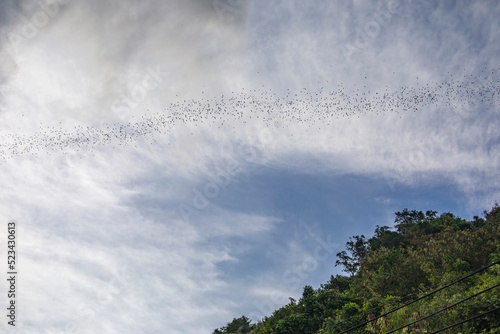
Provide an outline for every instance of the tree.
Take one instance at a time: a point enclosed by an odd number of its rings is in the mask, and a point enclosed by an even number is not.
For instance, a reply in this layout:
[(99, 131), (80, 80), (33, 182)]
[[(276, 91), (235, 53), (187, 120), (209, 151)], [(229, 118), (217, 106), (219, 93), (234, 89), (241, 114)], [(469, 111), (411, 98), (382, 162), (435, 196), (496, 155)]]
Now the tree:
[[(342, 265), (351, 276), (331, 276), (330, 280), (315, 291), (311, 286), (305, 286), (302, 296), (298, 302), (290, 298), (290, 303), (276, 310), (272, 315), (252, 326), (246, 317), (235, 319), (226, 326), (214, 331), (214, 334), (241, 333), (258, 334), (331, 334), (344, 330), (386, 312), (430, 291), (431, 286), (441, 286), (488, 264), (500, 260), (500, 208), (498, 204), (490, 211), (485, 213), (485, 220), (475, 216), (472, 221), (467, 221), (449, 213), (444, 213), (437, 217), (435, 211), (404, 210), (396, 213), (395, 228), (377, 225), (373, 237), (367, 240), (363, 235), (351, 237), (346, 244), (346, 250), (337, 254), (338, 258), (336, 265)], [(496, 265), (427, 299), (396, 311), (352, 333), (386, 332), (460, 300), (499, 283), (500, 265)], [(410, 330), (431, 331), (500, 306), (500, 290), (496, 289), (483, 294), (456, 307), (453, 312), (446, 312), (414, 326)], [(476, 333), (475, 329), (485, 329), (499, 327), (500, 320), (492, 314), (464, 325), (463, 332)]]
[(410, 211), (406, 208), (402, 210), (404, 211), (394, 213), (396, 214), (395, 222), (395, 226), (399, 232), (403, 233), (416, 227), (426, 222), (434, 220), (436, 217), (437, 211), (428, 211), (424, 214), (422, 211), (418, 211), (414, 210)]
[(355, 275), (359, 268), (360, 262), (366, 258), (368, 251), (368, 243), (366, 240), (364, 235), (358, 236), (350, 237), (350, 241), (346, 242), (346, 247), (350, 254), (350, 255), (345, 251), (337, 252), (337, 257), (339, 258), (336, 262), (335, 266), (341, 265), (344, 267), (344, 271), (351, 274), (351, 276)]
[(321, 284), (321, 288), (324, 290), (335, 290), (339, 292), (343, 292), (348, 290), (350, 286), (352, 280), (349, 277), (338, 275), (335, 276), (331, 275), (330, 280), (325, 284)]
[(370, 247), (370, 251), (375, 251), (380, 249), (383, 247), (392, 249), (400, 246), (403, 242), (403, 238), (402, 234), (396, 231), (391, 231), (388, 226), (379, 227), (381, 226), (377, 225), (375, 231), (375, 235), (371, 238), (368, 241)]
[(251, 324), (250, 319), (244, 316), (243, 316), (239, 318), (234, 318), (232, 322), (228, 323), (227, 326), (222, 327), (218, 329), (214, 330), (213, 334), (242, 334), (249, 333), (252, 329), (255, 326)]

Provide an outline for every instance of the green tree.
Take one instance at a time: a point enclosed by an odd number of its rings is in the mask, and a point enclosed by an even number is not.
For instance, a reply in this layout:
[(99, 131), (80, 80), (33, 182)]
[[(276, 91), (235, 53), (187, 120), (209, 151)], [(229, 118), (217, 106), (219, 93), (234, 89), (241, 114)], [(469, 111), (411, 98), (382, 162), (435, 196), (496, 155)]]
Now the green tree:
[(232, 322), (229, 323), (225, 326), (218, 329), (214, 330), (213, 334), (241, 334), (250, 333), (253, 327), (251, 323), (249, 318), (243, 316), (239, 318), (234, 318)]
[(344, 271), (351, 274), (351, 276), (355, 275), (359, 268), (361, 263), (361, 261), (365, 259), (368, 252), (368, 243), (366, 240), (364, 235), (356, 236), (350, 237), (348, 243), (347, 241), (346, 246), (348, 252), (344, 251), (337, 253), (337, 257), (339, 258), (336, 262), (335, 267), (340, 265), (344, 267)]
[[(448, 212), (437, 216), (437, 211), (418, 211), (405, 209), (395, 214), (394, 228), (377, 225), (372, 238), (366, 239), (364, 235), (351, 237), (346, 244), (346, 250), (337, 254), (336, 265), (341, 265), (350, 276), (332, 275), (329, 281), (316, 290), (306, 285), (298, 303), (291, 299), (291, 303), (276, 310), (272, 315), (252, 326), (246, 317), (235, 319), (225, 327), (215, 330), (213, 334), (239, 333), (262, 334), (333, 334), (364, 322), (405, 303), (470, 272), (500, 259), (500, 208), (497, 203), (491, 210), (484, 212), (484, 219), (476, 216), (469, 222)], [(451, 287), (349, 333), (374, 333), (387, 332), (488, 288), (500, 283), (500, 265), (496, 265)], [(438, 315), (409, 328), (409, 332), (430, 332), (500, 306), (500, 289), (492, 290)], [(495, 313), (464, 325), (451, 331), (466, 333), (500, 333), (488, 329), (500, 326), (500, 319)]]

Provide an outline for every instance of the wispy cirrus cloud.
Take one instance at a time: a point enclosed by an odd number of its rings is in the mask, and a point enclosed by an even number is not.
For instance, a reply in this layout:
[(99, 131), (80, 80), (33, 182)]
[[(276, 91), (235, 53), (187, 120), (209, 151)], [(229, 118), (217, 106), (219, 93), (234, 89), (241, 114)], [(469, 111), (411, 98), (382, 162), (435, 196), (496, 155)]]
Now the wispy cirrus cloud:
[[(330, 244), (342, 244), (349, 235), (385, 222), (398, 205), (445, 205), (432, 196), (412, 198), (424, 187), (440, 187), (459, 197), (454, 203), (466, 213), (486, 209), (498, 196), (498, 100), (481, 102), (476, 93), (452, 107), (446, 105), (446, 89), (439, 90), (441, 100), (406, 112), (394, 107), (398, 96), (449, 83), (453, 89), (477, 79), (479, 85), (497, 79), (498, 30), (496, 2), (463, 4), (402, 1), (376, 4), (313, 2), (255, 2), (248, 6), (236, 1), (188, 1), (104, 2), (75, 0), (43, 3), (58, 12), (52, 15), (37, 2), (1, 2), (0, 116), (2, 147), (0, 220), (18, 219), (20, 228), (19, 248), (22, 253), (20, 306), (26, 315), (20, 326), (40, 334), (77, 328), (82, 331), (204, 333), (241, 314), (267, 315), (289, 296), (300, 297), (300, 286), (323, 280), (333, 269), (333, 258), (316, 259), (317, 236), (331, 233)], [(355, 48), (359, 31), (371, 38), (347, 62), (342, 47), (351, 42)], [(356, 112), (318, 114), (339, 107), (317, 108), (321, 96), (346, 108), (356, 108)], [(363, 110), (360, 95), (375, 100), (388, 90), (393, 95), (375, 108)], [(37, 22), (38, 32), (14, 45), (10, 37)], [(223, 111), (202, 123), (194, 120), (209, 105)], [(158, 114), (178, 117), (156, 132), (148, 124), (162, 120)], [(133, 137), (112, 137), (121, 126), (136, 129)], [(11, 149), (27, 139), (35, 149), (23, 154)], [(94, 147), (75, 140), (90, 133), (100, 140)], [(312, 217), (306, 231), (298, 222), (303, 215)], [(390, 23), (376, 21), (387, 11), (391, 12)], [(48, 301), (55, 313), (45, 311)], [(287, 93), (294, 101), (285, 105)], [(363, 222), (352, 223), (357, 214)], [(247, 115), (238, 120), (237, 112)]]

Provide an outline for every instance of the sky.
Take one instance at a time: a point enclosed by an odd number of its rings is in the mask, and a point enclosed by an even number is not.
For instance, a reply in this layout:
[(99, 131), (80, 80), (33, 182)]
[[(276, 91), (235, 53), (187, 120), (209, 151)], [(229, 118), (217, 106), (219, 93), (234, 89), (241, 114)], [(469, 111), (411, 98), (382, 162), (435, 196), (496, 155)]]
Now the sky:
[[(377, 224), (392, 226), (395, 212), (408, 209), (450, 212), (466, 219), (481, 215), (500, 199), (500, 99), (500, 4), (496, 1), (347, 1), (133, 0), (0, 0), (0, 256), (7, 259), (7, 223), (16, 221), (17, 284), (15, 329), (2, 316), (1, 331), (25, 333), (209, 333), (243, 314), (255, 322), (301, 295), (305, 284), (317, 289), (333, 275), (343, 274), (334, 257), (353, 235), (371, 236)], [(0, 302), (4, 311), (8, 304), (6, 279), (0, 279)], [(2, 276), (7, 276), (7, 267), (3, 259)]]

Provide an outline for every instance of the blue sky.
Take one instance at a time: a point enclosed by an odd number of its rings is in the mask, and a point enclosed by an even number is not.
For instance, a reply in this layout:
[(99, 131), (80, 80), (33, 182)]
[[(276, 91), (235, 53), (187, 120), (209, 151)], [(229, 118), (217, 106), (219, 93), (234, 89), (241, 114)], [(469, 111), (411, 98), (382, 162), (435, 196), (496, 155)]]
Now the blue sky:
[[(4, 230), (9, 220), (18, 221), (19, 283), (19, 331), (37, 333), (207, 333), (244, 314), (256, 321), (288, 302), (288, 297), (299, 298), (305, 284), (316, 288), (342, 270), (334, 265), (336, 255), (352, 235), (370, 236), (376, 225), (392, 225), (395, 211), (409, 209), (451, 212), (468, 220), (490, 208), (500, 199), (499, 101), (500, 53), (500, 7), (497, 1), (306, 1), (152, 0), (145, 1), (5, 0), (0, 1), (0, 219)], [(6, 238), (0, 237), (0, 256), (6, 257)], [(5, 296), (6, 287), (2, 282), (0, 295)]]

